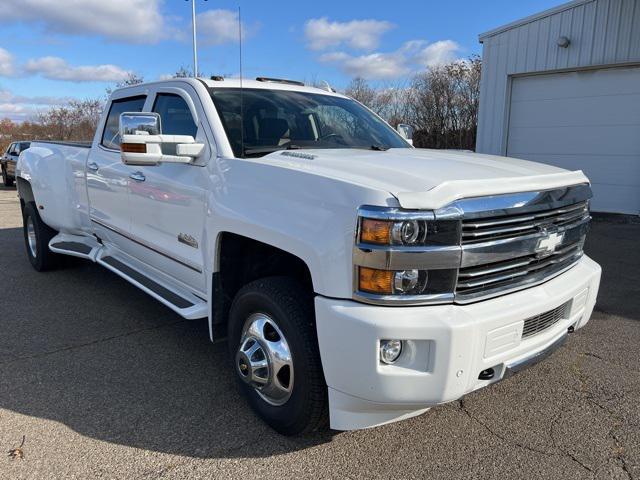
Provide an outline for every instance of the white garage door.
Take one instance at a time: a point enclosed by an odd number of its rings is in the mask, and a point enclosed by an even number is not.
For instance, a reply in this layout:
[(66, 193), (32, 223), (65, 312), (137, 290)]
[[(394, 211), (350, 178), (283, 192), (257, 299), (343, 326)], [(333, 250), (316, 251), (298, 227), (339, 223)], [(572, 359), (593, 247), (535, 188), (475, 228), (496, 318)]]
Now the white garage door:
[(592, 204), (592, 210), (636, 214), (640, 213), (640, 68), (615, 68), (556, 74), (539, 75), (514, 78), (512, 84), (507, 150), (507, 155), (546, 163), (572, 170), (582, 169), (593, 184), (594, 198)]

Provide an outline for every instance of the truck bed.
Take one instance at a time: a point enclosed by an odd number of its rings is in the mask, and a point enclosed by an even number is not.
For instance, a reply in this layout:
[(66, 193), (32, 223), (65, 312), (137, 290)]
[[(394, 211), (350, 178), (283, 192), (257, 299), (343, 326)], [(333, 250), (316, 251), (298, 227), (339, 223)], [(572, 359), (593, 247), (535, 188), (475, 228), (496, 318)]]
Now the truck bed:
[(87, 188), (86, 164), (91, 148), (91, 144), (83, 142), (64, 142), (45, 140), (32, 142), (31, 147), (20, 156), (17, 166), (17, 176), (28, 179), (35, 198), (38, 199), (39, 212), (44, 221), (53, 228), (61, 232), (78, 234), (90, 232), (89, 211)]

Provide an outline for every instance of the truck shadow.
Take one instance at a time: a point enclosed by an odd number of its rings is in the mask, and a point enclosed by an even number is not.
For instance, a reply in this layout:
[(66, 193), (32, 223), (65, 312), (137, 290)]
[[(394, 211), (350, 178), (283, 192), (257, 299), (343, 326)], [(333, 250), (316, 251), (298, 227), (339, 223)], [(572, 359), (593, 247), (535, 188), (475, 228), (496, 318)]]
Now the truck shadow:
[(186, 321), (107, 270), (84, 261), (76, 261), (59, 270), (40, 274), (32, 270), (25, 256), (21, 228), (0, 229), (0, 328), (3, 334), (0, 338), (0, 408), (61, 423), (82, 435), (99, 440), (159, 452), (202, 458), (265, 457), (295, 451), (331, 441), (332, 433), (323, 433), (304, 438), (289, 439), (278, 435), (253, 414), (237, 390), (229, 363), (225, 342), (210, 344), (206, 320)]

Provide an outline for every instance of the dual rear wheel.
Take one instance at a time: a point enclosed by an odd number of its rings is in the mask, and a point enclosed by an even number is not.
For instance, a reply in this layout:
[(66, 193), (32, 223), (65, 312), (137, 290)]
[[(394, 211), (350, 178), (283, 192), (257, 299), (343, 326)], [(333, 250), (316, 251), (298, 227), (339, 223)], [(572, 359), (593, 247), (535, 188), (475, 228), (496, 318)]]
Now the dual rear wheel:
[(48, 247), (50, 241), (58, 233), (43, 222), (34, 203), (30, 202), (24, 205), (23, 212), (23, 232), (27, 254), (29, 260), (36, 271), (45, 271), (50, 270), (59, 265), (60, 256), (51, 251)]

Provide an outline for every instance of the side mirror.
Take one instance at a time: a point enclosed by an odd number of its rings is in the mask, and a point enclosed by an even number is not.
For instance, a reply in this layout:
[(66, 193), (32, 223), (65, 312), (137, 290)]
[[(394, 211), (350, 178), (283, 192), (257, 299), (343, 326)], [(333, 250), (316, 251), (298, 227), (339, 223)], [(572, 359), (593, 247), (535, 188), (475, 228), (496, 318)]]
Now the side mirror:
[(140, 165), (153, 166), (162, 163), (191, 163), (203, 153), (205, 145), (197, 142), (192, 136), (184, 135), (162, 135), (161, 130), (161, 122), (160, 117), (157, 113), (139, 112), (129, 112), (120, 114), (120, 122), (119, 126), (121, 142), (121, 156), (123, 163), (130, 165)]
[(398, 133), (409, 143), (413, 146), (413, 137), (414, 129), (411, 125), (405, 124), (398, 124), (397, 129)]

